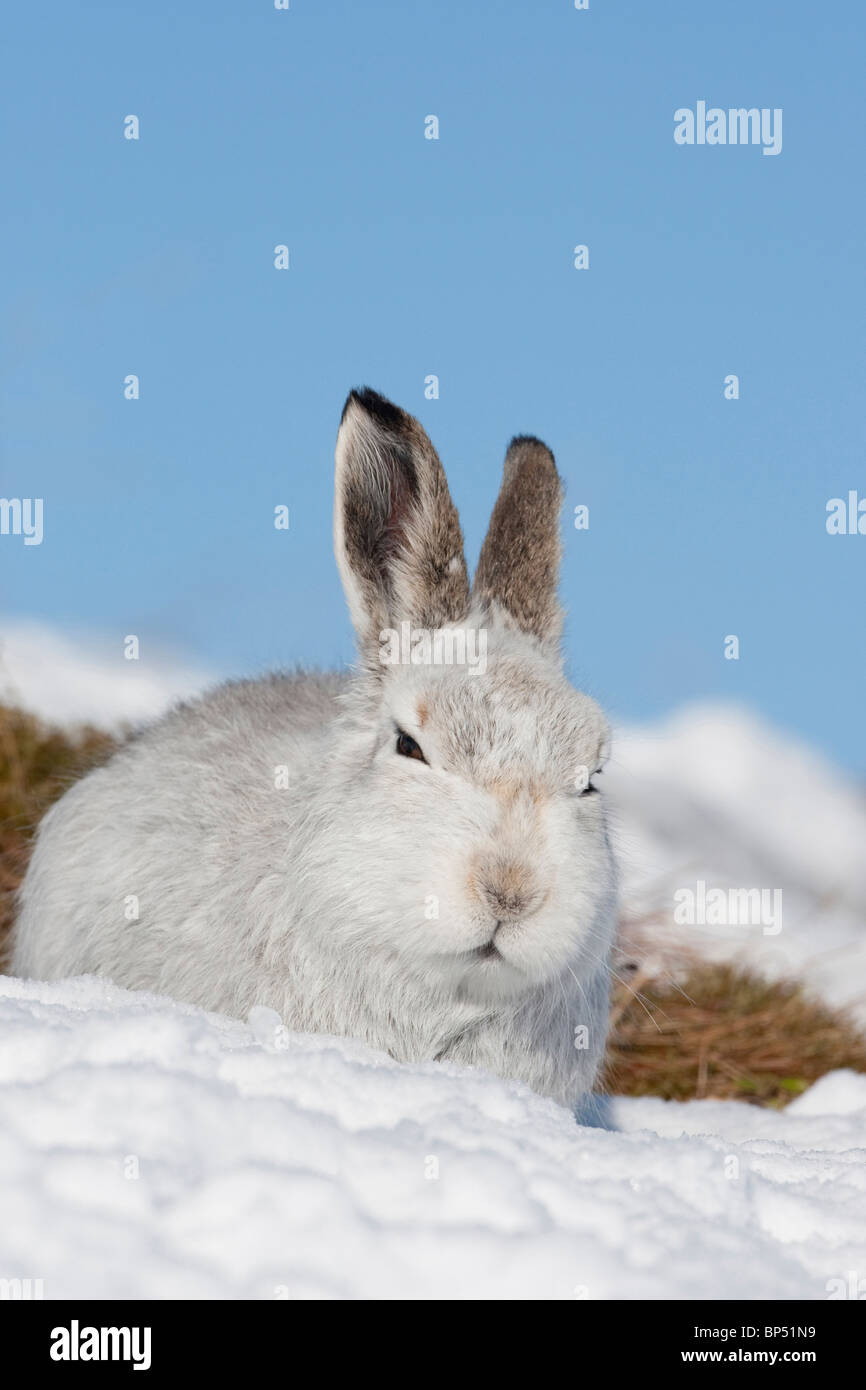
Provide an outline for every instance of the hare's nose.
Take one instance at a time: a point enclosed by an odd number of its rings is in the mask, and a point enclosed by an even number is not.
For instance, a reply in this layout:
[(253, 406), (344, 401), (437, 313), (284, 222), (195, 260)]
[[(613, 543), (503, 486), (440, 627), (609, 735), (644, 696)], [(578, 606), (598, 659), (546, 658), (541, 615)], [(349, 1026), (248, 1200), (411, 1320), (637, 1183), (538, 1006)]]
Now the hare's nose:
[(529, 884), (514, 885), (495, 880), (484, 879), (480, 885), (481, 897), (498, 921), (502, 922), (530, 916), (539, 909), (543, 901), (543, 893)]

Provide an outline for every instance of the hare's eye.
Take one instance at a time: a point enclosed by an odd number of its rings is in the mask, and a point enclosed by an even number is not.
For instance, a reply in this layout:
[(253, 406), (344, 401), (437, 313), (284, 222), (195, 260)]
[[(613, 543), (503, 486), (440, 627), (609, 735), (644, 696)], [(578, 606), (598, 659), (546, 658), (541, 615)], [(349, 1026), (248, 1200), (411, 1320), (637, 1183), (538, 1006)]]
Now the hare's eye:
[(396, 744), (396, 751), (403, 756), (416, 759), (426, 763), (426, 760), (420, 747), (416, 741), (403, 731), (398, 730), (398, 734)]
[[(586, 796), (594, 794), (599, 794), (600, 790), (594, 783), (591, 778), (580, 790), (580, 796)], [(601, 775), (602, 769), (598, 767), (592, 775), (594, 777)]]

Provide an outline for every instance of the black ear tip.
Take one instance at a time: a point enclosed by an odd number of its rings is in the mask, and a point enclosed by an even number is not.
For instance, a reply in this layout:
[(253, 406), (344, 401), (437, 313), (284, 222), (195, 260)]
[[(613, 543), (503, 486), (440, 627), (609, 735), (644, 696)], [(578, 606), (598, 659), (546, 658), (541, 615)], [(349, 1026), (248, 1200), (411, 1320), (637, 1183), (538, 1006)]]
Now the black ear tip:
[(351, 406), (355, 405), (371, 417), (382, 427), (391, 430), (399, 430), (404, 424), (404, 412), (385, 397), (369, 387), (362, 387), (351, 390), (344, 405), (340, 423), (344, 421)]
[(551, 474), (555, 479), (559, 477), (553, 453), (547, 445), (535, 436), (527, 435), (516, 435), (510, 442), (506, 452), (504, 474), (509, 479), (520, 469), (529, 466)]
[(508, 446), (508, 452), (518, 449), (537, 449), (553, 458), (552, 452), (546, 444), (536, 436), (520, 434), (513, 437)]

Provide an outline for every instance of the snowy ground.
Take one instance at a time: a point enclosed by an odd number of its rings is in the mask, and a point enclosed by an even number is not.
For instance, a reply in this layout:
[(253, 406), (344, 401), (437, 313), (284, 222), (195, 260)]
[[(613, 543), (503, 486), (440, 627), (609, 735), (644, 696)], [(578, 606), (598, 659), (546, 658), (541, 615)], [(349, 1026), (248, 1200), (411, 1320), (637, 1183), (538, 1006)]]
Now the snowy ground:
[[(659, 726), (618, 730), (603, 786), (613, 810), (616, 843), (623, 874), (625, 925), (633, 924), (639, 955), (655, 950), (673, 970), (689, 947), (703, 955), (740, 955), (769, 976), (797, 975), (832, 1002), (851, 1005), (866, 1021), (866, 791), (810, 749), (740, 707), (704, 705), (684, 709)], [(677, 895), (685, 889), (696, 894), (699, 881), (709, 890), (763, 890), (769, 906), (775, 894), (779, 913), (773, 922), (748, 921), (731, 912), (725, 922), (676, 923)]]
[(44, 985), (0, 978), (0, 1278), (43, 1279), (45, 1297), (630, 1298), (827, 1298), (866, 1278), (866, 1077), (840, 1072), (827, 1077), (780, 1114), (735, 1103), (614, 1100), (603, 1118), (612, 1128), (579, 1127), (568, 1112), (520, 1087), (450, 1065), (400, 1066), (356, 1043), (279, 1033), (275, 1015), (256, 1015), (252, 1027), (92, 979)]
[(0, 640), (0, 700), (28, 709), (48, 722), (64, 725), (88, 722), (109, 730), (159, 716), (174, 701), (196, 694), (213, 682), (211, 674), (184, 664), (167, 652), (144, 651), (139, 660), (125, 660), (122, 636), (110, 640), (90, 634), (72, 633), (36, 622), (4, 618)]
[(866, 830), (866, 789), (849, 782), (819, 754), (737, 706), (707, 704), (687, 707), (659, 726), (618, 731), (610, 774), (621, 804), (658, 839), (674, 844), (689, 836), (692, 853), (701, 852), (706, 861), (715, 855), (715, 868), (739, 875), (774, 870), (773, 882), (785, 881), (813, 891), (816, 902), (831, 889), (839, 901), (866, 911), (866, 864), (863, 853)]

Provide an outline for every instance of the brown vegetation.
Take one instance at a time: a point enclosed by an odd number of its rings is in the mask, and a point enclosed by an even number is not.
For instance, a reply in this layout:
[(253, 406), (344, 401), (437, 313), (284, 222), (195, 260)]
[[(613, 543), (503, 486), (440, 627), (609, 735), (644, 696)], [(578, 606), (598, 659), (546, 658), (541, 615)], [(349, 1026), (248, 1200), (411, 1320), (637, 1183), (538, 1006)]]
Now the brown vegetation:
[(800, 983), (789, 980), (770, 982), (737, 964), (694, 962), (678, 982), (637, 976), (616, 986), (606, 1064), (606, 1088), (615, 1094), (651, 1095), (680, 1100), (703, 1098), (743, 1099), (762, 1105), (782, 1106), (827, 1072), (843, 1067), (866, 1072), (866, 1038), (846, 1013), (812, 997)]
[(87, 727), (73, 735), (45, 726), (33, 716), (21, 710), (0, 705), (0, 967), (3, 962), (8, 935), (14, 912), (14, 895), (25, 870), (32, 834), (44, 812), (76, 778), (107, 756), (115, 745), (109, 734)]

